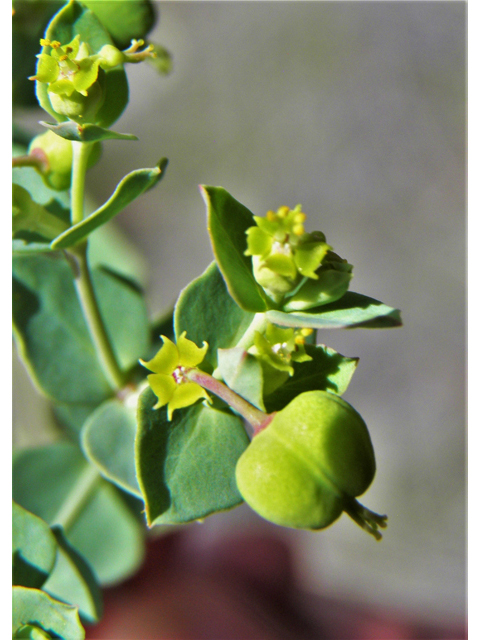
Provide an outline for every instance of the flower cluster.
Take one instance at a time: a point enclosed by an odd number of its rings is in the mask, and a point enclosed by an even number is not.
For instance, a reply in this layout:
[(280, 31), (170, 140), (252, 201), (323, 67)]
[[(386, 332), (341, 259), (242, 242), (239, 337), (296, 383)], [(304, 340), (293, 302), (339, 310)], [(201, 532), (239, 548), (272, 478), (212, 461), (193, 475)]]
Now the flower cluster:
[(313, 333), (312, 329), (306, 329), (281, 328), (268, 322), (264, 335), (257, 331), (254, 335), (254, 345), (247, 350), (260, 361), (263, 371), (264, 395), (271, 393), (290, 377), (294, 375), (293, 362), (309, 362), (312, 358), (306, 353), (304, 345), (306, 337)]
[[(151, 44), (142, 51), (137, 50), (145, 43), (141, 40), (132, 42), (131, 47), (123, 52), (109, 44), (103, 46), (98, 53), (94, 54), (87, 43), (80, 40), (80, 35), (76, 35), (70, 43), (63, 45), (57, 40), (41, 39), (40, 43), (45, 50), (38, 55), (37, 72), (29, 79), (47, 84), (51, 104), (56, 113), (80, 122), (91, 122), (102, 104), (105, 96), (102, 86), (102, 72), (126, 62), (137, 62), (156, 55)], [(50, 53), (45, 52), (49, 47)]]
[(253, 216), (257, 225), (247, 229), (247, 249), (244, 254), (252, 257), (254, 275), (257, 281), (266, 291), (274, 296), (281, 296), (293, 290), (302, 277), (318, 279), (316, 271), (320, 266), (327, 253), (331, 248), (326, 242), (324, 234), (320, 232), (306, 233), (304, 226), (306, 216), (300, 204), (292, 210), (285, 206), (280, 207), (277, 212), (268, 211), (266, 217)]

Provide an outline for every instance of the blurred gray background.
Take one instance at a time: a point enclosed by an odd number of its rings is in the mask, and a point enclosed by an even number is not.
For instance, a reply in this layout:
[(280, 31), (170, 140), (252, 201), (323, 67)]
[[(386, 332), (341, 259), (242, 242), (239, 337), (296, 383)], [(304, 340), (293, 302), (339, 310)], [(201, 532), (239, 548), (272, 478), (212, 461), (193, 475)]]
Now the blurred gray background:
[[(362, 501), (371, 509), (389, 514), (389, 527), (379, 545), (345, 516), (332, 527), (317, 534), (276, 529), (292, 543), (300, 579), (307, 589), (399, 609), (440, 622), (462, 621), (465, 607), (465, 464), (466, 106), (466, 2), (167, 2), (159, 3), (160, 21), (151, 37), (173, 53), (174, 73), (163, 79), (148, 65), (129, 66), (131, 103), (114, 129), (138, 135), (140, 142), (106, 142), (99, 170), (89, 177), (90, 194), (101, 203), (127, 171), (152, 165), (163, 155), (171, 160), (164, 181), (118, 216), (117, 226), (136, 244), (149, 265), (143, 268), (152, 318), (172, 306), (180, 290), (203, 271), (212, 259), (199, 183), (222, 186), (259, 216), (284, 204), (292, 207), (300, 202), (308, 216), (307, 228), (322, 230), (335, 250), (355, 266), (351, 288), (403, 310), (404, 328), (391, 330), (325, 331), (318, 339), (346, 355), (360, 357), (360, 364), (345, 397), (361, 414), (369, 426), (377, 457), (377, 477)], [(214, 516), (193, 527), (200, 545), (237, 529), (267, 526), (245, 506), (228, 513)], [(25, 426), (47, 408), (38, 400), (24, 407), (26, 390), (14, 406), (18, 445), (26, 443)]]

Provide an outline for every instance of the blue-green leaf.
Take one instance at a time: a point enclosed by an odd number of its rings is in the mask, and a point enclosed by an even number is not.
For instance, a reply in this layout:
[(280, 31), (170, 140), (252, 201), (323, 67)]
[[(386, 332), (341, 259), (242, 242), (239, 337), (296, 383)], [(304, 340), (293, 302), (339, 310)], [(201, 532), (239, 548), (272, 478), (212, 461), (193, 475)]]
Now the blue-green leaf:
[(156, 167), (148, 169), (140, 169), (132, 172), (125, 176), (117, 186), (114, 192), (107, 202), (81, 222), (69, 228), (55, 239), (51, 244), (52, 249), (61, 249), (70, 247), (82, 241), (95, 230), (109, 221), (121, 211), (136, 198), (155, 185), (163, 176), (168, 162), (166, 158), (162, 158)]
[(100, 405), (90, 416), (83, 427), (81, 437), (83, 449), (89, 460), (96, 465), (102, 475), (123, 489), (137, 496), (142, 497), (137, 481), (134, 458), (135, 450), (136, 420), (136, 406), (130, 408), (117, 399), (111, 399)]
[(399, 310), (391, 307), (364, 295), (352, 292), (347, 292), (338, 301), (302, 312), (297, 311), (289, 313), (273, 310), (267, 311), (266, 316), (269, 321), (281, 326), (302, 327), (309, 327), (317, 329), (350, 328), (388, 328), (401, 326), (402, 323)]
[(83, 4), (93, 11), (108, 31), (119, 48), (125, 48), (130, 45), (132, 39), (143, 39), (152, 28), (155, 21), (155, 13), (153, 3), (148, 0), (126, 0), (105, 2), (105, 0), (84, 0)]
[(186, 330), (188, 339), (201, 346), (205, 340), (209, 346), (204, 362), (210, 364), (211, 368), (215, 369), (217, 365), (217, 349), (232, 347), (236, 345), (252, 321), (254, 314), (244, 311), (237, 305), (228, 292), (223, 278), (215, 262), (212, 262), (203, 274), (192, 282), (182, 291), (176, 304), (174, 318), (175, 333), (177, 338)]
[[(144, 535), (143, 526), (115, 487), (101, 478), (96, 469), (86, 461), (77, 446), (67, 442), (58, 442), (48, 446), (16, 452), (13, 464), (13, 497), (16, 502), (51, 525), (60, 524), (65, 525), (67, 539), (92, 567), (100, 583), (105, 586), (125, 579), (138, 569), (144, 554)], [(79, 494), (83, 498), (78, 505)], [(72, 504), (77, 506), (72, 513)]]
[(52, 531), (58, 544), (58, 557), (53, 571), (43, 586), (43, 590), (49, 593), (52, 597), (77, 607), (82, 618), (91, 623), (96, 622), (101, 618), (103, 608), (101, 591), (95, 576), (90, 566), (81, 555), (68, 541), (61, 527), (53, 527)]
[(287, 380), (283, 385), (264, 398), (267, 412), (279, 411), (300, 394), (307, 391), (320, 390), (329, 391), (341, 396), (345, 392), (356, 369), (358, 362), (358, 358), (347, 358), (334, 350), (323, 345), (313, 346), (306, 343), (305, 351), (313, 360), (302, 362), (293, 362), (294, 375)]
[[(15, 334), (19, 352), (33, 379), (41, 390), (55, 402), (93, 405), (98, 404), (111, 394), (111, 389), (100, 367), (74, 288), (72, 270), (61, 254), (53, 253), (48, 256), (40, 255), (15, 257), (13, 261), (13, 310)], [(112, 340), (115, 352), (121, 367), (127, 369), (136, 363), (139, 356), (147, 353), (150, 339), (147, 314), (143, 297), (137, 287), (129, 280), (106, 269), (96, 268), (92, 274), (101, 312)]]
[(12, 540), (13, 584), (34, 588), (40, 588), (47, 579), (54, 566), (57, 552), (57, 542), (48, 525), (40, 518), (13, 502), (12, 507)]
[(213, 251), (220, 270), (225, 280), (229, 292), (240, 307), (247, 311), (254, 312), (262, 312), (273, 306), (260, 285), (256, 282), (252, 270), (251, 259), (243, 254), (247, 247), (246, 230), (254, 224), (253, 215), (246, 207), (236, 200), (224, 189), (220, 187), (202, 186), (201, 190), (207, 207), (208, 225)]
[(85, 632), (80, 622), (77, 608), (58, 602), (42, 591), (19, 586), (13, 587), (12, 600), (13, 609), (12, 614), (12, 634), (14, 639), (25, 637), (22, 633), (22, 627), (29, 626), (39, 628), (47, 633), (46, 637), (59, 638), (63, 640), (84, 640)]
[(200, 404), (173, 412), (172, 421), (168, 422), (166, 409), (153, 410), (157, 399), (149, 387), (140, 397), (138, 408), (138, 429), (136, 443), (136, 459), (137, 477), (145, 502), (145, 511), (148, 525), (184, 523), (200, 519), (215, 512), (232, 508), (242, 502), (235, 480), (235, 467), (238, 459), (248, 445), (249, 441), (241, 420), (229, 412), (225, 412)]

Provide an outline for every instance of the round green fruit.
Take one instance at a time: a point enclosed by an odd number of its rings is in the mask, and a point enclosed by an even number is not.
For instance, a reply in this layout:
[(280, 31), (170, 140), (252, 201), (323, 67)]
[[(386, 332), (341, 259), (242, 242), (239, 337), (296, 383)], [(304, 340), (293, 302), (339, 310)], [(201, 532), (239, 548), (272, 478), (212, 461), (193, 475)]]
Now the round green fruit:
[[(42, 170), (41, 174), (44, 181), (49, 187), (60, 191), (69, 189), (71, 185), (71, 174), (73, 157), (72, 142), (50, 131), (48, 131), (35, 137), (31, 142), (28, 149), (28, 153), (31, 154), (38, 150), (43, 152), (46, 163), (46, 167)], [(95, 164), (99, 159), (101, 155), (101, 142), (90, 143), (87, 167), (88, 169)]]
[(45, 154), (48, 164), (48, 168), (43, 175), (49, 187), (59, 190), (65, 190), (70, 188), (72, 160), (72, 146), (71, 142), (57, 135), (51, 131), (48, 131), (35, 137), (31, 142), (29, 146), (29, 154), (40, 149)]
[(276, 524), (288, 527), (307, 529), (322, 529), (335, 521), (344, 510), (354, 517), (361, 507), (354, 498), (365, 492), (371, 483), (376, 470), (374, 453), (368, 430), (361, 416), (346, 402), (336, 395), (323, 391), (309, 391), (301, 394), (282, 410), (278, 412), (268, 426), (256, 435), (237, 463), (236, 478), (239, 491), (251, 508), (264, 518)]

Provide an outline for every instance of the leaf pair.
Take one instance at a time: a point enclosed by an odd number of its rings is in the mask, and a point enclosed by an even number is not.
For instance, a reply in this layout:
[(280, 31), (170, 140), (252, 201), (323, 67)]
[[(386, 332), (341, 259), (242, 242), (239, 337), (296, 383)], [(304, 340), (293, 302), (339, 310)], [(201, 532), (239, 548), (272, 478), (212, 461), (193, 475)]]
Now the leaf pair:
[[(52, 527), (62, 522), (66, 539), (64, 546), (68, 544), (83, 557), (93, 570), (100, 584), (105, 586), (116, 583), (127, 577), (138, 568), (144, 553), (144, 536), (142, 524), (116, 488), (101, 478), (96, 468), (89, 464), (75, 444), (66, 442), (58, 442), (48, 446), (20, 451), (15, 455), (13, 465), (13, 500)], [(44, 589), (51, 588), (52, 593), (66, 589), (68, 573), (63, 566), (56, 576), (57, 567), (43, 585)]]
[(50, 638), (50, 633), (58, 633), (59, 637), (76, 638), (83, 638), (84, 634), (79, 615), (86, 621), (95, 622), (100, 619), (102, 612), (102, 598), (98, 583), (89, 565), (67, 540), (61, 527), (50, 527), (41, 519), (13, 502), (13, 509), (13, 631), (13, 637)]

